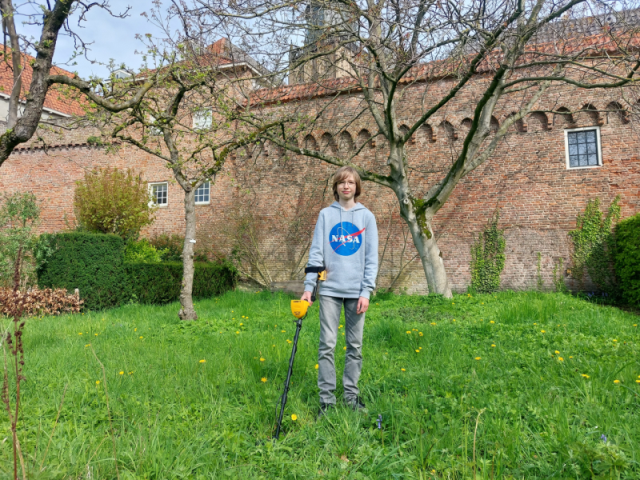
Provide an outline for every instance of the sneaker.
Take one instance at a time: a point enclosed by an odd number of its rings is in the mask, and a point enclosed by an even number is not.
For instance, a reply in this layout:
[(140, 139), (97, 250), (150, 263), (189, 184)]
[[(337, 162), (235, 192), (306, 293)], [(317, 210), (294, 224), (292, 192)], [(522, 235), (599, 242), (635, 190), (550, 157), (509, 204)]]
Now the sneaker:
[(319, 419), (326, 415), (328, 411), (329, 410), (335, 408), (335, 404), (326, 404), (321, 402), (320, 405), (317, 418)]
[(345, 399), (345, 404), (355, 411), (359, 411), (365, 413), (369, 412), (368, 411), (365, 404), (359, 396), (357, 396), (357, 397), (349, 399)]

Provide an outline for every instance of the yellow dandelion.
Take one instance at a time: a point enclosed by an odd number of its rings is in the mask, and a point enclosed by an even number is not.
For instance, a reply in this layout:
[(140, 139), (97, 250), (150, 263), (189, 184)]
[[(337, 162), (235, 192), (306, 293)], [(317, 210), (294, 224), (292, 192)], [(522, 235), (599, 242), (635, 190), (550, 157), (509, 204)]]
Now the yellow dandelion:
[(286, 333), (286, 330), (281, 330), (281, 333)]
[(434, 326), (437, 324), (435, 322), (431, 322), (431, 325)]
[(237, 331), (234, 333), (238, 334), (241, 332)]
[(475, 357), (475, 360), (481, 360), (481, 357)]
[(635, 379), (636, 383), (640, 383), (640, 379), (636, 379), (636, 381)]
[(559, 362), (560, 361), (564, 361), (563, 357), (558, 357)]
[(637, 327), (637, 324), (633, 324), (633, 327)]
[(494, 344), (492, 344), (491, 347), (496, 347), (496, 345)]
[(573, 356), (570, 356), (569, 359), (573, 359)]
[(315, 367), (315, 369), (318, 369), (319, 368), (319, 364), (316, 364)]
[(266, 383), (267, 382), (267, 378), (266, 377), (262, 377), (261, 380), (262, 383)]
[(411, 334), (411, 331), (406, 331), (406, 334)]
[(401, 371), (404, 372), (407, 370), (405, 368), (401, 368)]
[(80, 335), (82, 335), (82, 332), (77, 333)]
[(204, 363), (207, 361), (204, 359), (202, 359), (198, 362), (200, 363)]
[(494, 321), (490, 321), (491, 324), (494, 324), (496, 322)]
[(418, 349), (415, 350), (416, 353), (420, 353), (420, 350)]
[(238, 324), (241, 326), (243, 326), (243, 323)]
[(294, 421), (296, 421), (298, 417), (297, 416), (296, 414), (292, 414), (291, 416), (291, 420)]
[(348, 348), (345, 346), (342, 348), (345, 350)]
[(98, 379), (96, 382), (96, 385), (99, 385), (100, 383), (100, 382)]
[(613, 339), (613, 342), (617, 342), (617, 340), (615, 339)]
[(98, 333), (93, 334), (96, 336), (98, 336)]
[(546, 333), (545, 330), (541, 330), (541, 333)]
[(274, 349), (276, 345), (275, 344), (271, 346), (273, 347)]
[(452, 301), (452, 305), (455, 305), (454, 301), (453, 303)]
[(134, 372), (135, 371), (132, 371), (128, 372), (128, 375), (132, 375)]
[(264, 362), (265, 360), (265, 358), (261, 357), (260, 358), (260, 362)]
[(141, 339), (143, 339), (143, 336), (138, 337)]
[(419, 336), (423, 336), (423, 332), (419, 332)]
[(557, 350), (556, 349), (555, 354), (559, 354), (561, 353)]
[(137, 328), (134, 328), (134, 331), (137, 331)]
[(534, 326), (538, 325), (536, 324), (538, 323), (533, 323)]
[(481, 302), (482, 305), (484, 305), (484, 302)]
[(88, 344), (84, 346), (86, 347), (85, 348), (90, 346), (92, 344)]
[(620, 380), (616, 380), (618, 379), (614, 380), (614, 384), (619, 384), (620, 382)]
[(451, 321), (455, 322), (457, 320), (454, 319)]
[(119, 374), (120, 375), (124, 375), (124, 371), (120, 371)]
[(591, 377), (590, 376), (586, 374), (581, 374), (582, 377), (587, 379)]

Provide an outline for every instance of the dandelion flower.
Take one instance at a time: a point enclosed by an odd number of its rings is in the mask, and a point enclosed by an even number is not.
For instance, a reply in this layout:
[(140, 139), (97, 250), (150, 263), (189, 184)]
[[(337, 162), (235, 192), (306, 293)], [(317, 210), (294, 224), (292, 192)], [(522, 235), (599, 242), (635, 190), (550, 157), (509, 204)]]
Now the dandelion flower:
[(418, 349), (415, 350), (416, 353), (420, 353), (420, 350)]
[(407, 370), (405, 368), (401, 368), (401, 371), (404, 372)]
[(555, 354), (559, 354), (561, 353), (557, 350), (556, 349)]
[(563, 357), (558, 357), (559, 362), (560, 361), (564, 361)]
[(342, 348), (345, 350), (348, 348), (345, 346)]
[(419, 336), (423, 336), (423, 332), (419, 332)]
[(273, 347), (274, 349), (276, 345), (275, 344), (271, 346)]
[(541, 330), (541, 333), (546, 333), (545, 330)]
[(198, 362), (200, 363), (204, 363), (207, 361), (204, 359), (202, 359)]
[(137, 328), (134, 328), (134, 331), (137, 331)]
[(98, 379), (96, 382), (96, 385), (99, 385), (100, 383), (100, 382)]
[(238, 324), (241, 326), (243, 326), (243, 323)]
[(617, 340), (615, 339), (613, 339), (613, 342), (617, 342)]
[(132, 375), (134, 372), (135, 371), (132, 371), (128, 372), (128, 375)]
[(281, 330), (281, 333), (286, 333), (286, 330)]
[(143, 336), (138, 337), (141, 339), (143, 339)]
[(569, 359), (573, 359), (573, 356), (570, 356)]
[(636, 383), (639, 383), (640, 385), (640, 379), (636, 379)]
[(93, 334), (96, 336), (98, 336), (98, 333)]
[(241, 332), (237, 331), (234, 333), (238, 334)]
[(616, 380), (618, 379), (614, 380), (615, 385), (616, 384), (619, 384), (620, 382), (620, 380)]
[(431, 325), (434, 326), (437, 324), (435, 322), (431, 322)]
[(455, 322), (457, 320), (454, 319), (451, 321)]
[(411, 331), (406, 331), (406, 334), (411, 334)]
[(475, 360), (481, 360), (481, 357), (475, 357)]
[(291, 416), (291, 420), (294, 421), (296, 421), (298, 417), (297, 416), (296, 414), (292, 414)]
[(491, 347), (496, 347), (496, 345), (494, 344), (492, 344)]
[(120, 371), (119, 374), (120, 375), (124, 375), (124, 371)]
[(484, 305), (484, 302), (481, 302), (482, 305)]
[(85, 348), (90, 346), (92, 344), (88, 344), (84, 346), (86, 347)]
[(260, 357), (260, 362), (264, 362), (266, 360), (262, 357)]
[(637, 324), (633, 324), (633, 327), (637, 327)]
[(581, 374), (582, 377), (587, 379), (591, 377), (590, 376), (586, 374)]
[(490, 321), (491, 324), (494, 324), (496, 322), (494, 321)]
[(420, 350), (422, 350), (422, 347), (419, 347)]
[(82, 335), (82, 332), (77, 333), (80, 335)]
[(534, 326), (538, 325), (536, 324), (538, 323), (533, 323)]
[(319, 368), (319, 364), (316, 364), (315, 367), (315, 369), (318, 369)]
[(261, 380), (262, 383), (266, 383), (267, 382), (267, 378), (266, 377), (262, 377)]

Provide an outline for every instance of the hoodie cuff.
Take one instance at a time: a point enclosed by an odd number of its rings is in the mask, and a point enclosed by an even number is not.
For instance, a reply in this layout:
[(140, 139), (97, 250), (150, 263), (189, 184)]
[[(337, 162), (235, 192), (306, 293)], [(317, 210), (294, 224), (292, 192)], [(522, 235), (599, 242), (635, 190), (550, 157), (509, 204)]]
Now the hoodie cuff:
[(314, 286), (309, 285), (305, 285), (305, 287), (304, 291), (307, 292), (313, 292), (314, 290)]
[(372, 293), (368, 290), (364, 290), (360, 292), (360, 297), (367, 298), (365, 299), (370, 299), (370, 294)]

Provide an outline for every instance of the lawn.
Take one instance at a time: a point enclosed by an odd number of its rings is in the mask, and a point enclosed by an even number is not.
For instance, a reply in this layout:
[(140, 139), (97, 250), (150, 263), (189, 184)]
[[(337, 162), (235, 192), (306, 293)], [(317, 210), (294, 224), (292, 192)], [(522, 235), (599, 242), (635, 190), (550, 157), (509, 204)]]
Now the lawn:
[[(317, 371), (318, 309), (314, 304), (302, 330), (281, 440), (273, 443), (275, 407), (281, 393), (295, 328), (287, 295), (236, 291), (214, 299), (196, 302), (200, 320), (188, 324), (177, 321), (178, 304), (160, 307), (131, 305), (109, 311), (28, 320), (25, 336), (25, 368), (19, 436), (31, 478), (115, 479), (114, 442), (120, 479), (289, 478), (424, 478), (493, 479), (640, 478), (640, 363), (638, 315), (560, 294), (502, 292), (494, 295), (456, 295), (452, 301), (434, 297), (385, 295), (373, 298), (365, 325), (364, 364), (360, 385), (369, 413), (364, 415), (341, 407), (317, 422)], [(10, 432), (5, 411), (0, 416), (0, 476), (8, 479), (12, 472)], [(343, 367), (344, 336), (337, 346), (338, 369)], [(110, 434), (107, 390), (114, 435)], [(94, 353), (105, 366), (106, 382)]]

